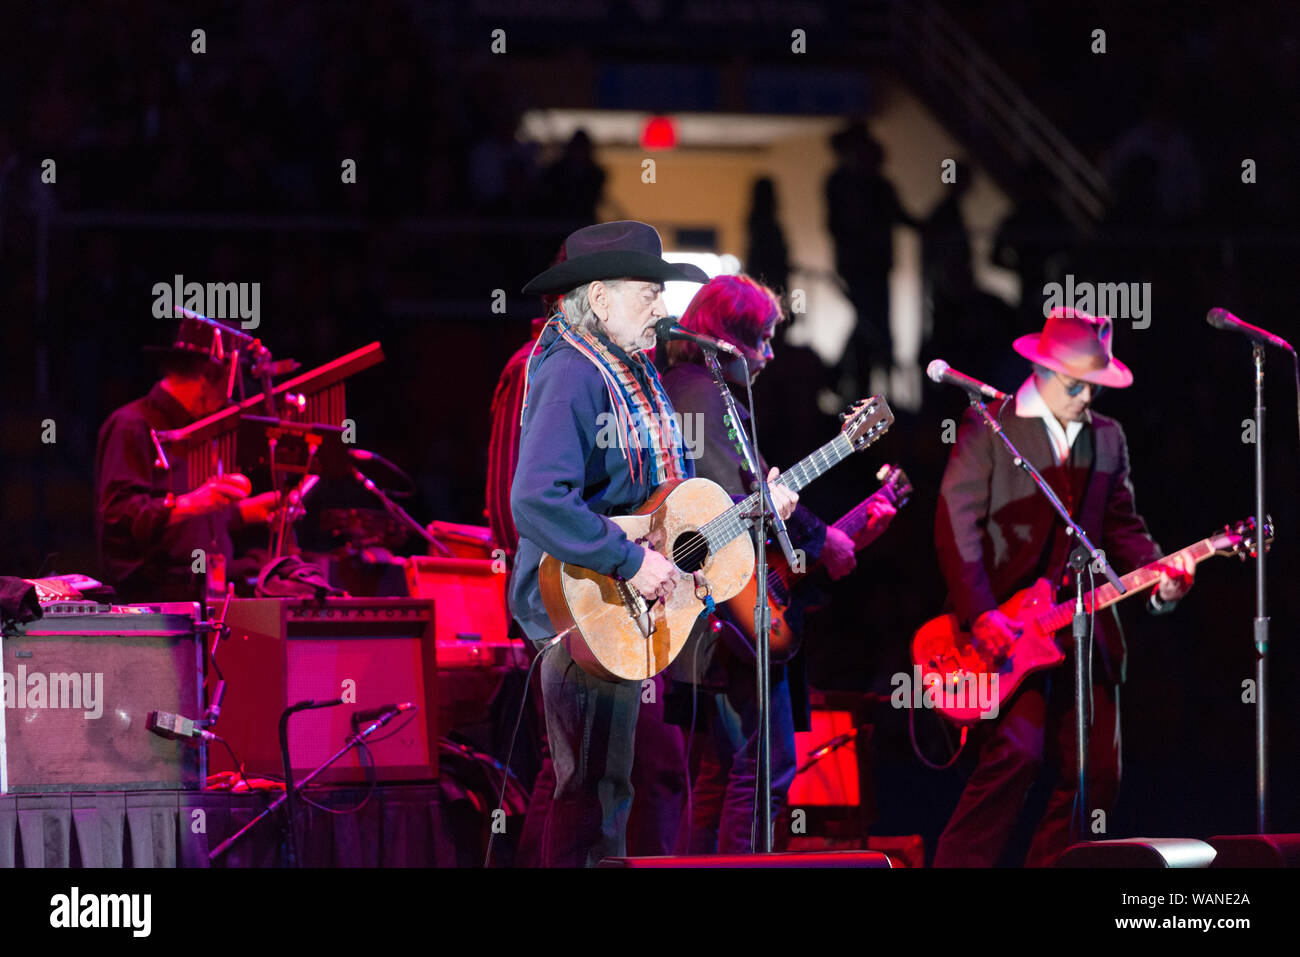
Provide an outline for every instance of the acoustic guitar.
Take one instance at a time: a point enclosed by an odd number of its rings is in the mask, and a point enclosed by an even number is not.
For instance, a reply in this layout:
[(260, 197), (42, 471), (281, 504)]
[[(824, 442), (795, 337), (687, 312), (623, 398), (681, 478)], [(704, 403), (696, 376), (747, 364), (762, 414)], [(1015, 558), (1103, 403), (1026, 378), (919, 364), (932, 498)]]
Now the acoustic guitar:
[[(662, 484), (635, 514), (610, 517), (634, 541), (663, 553), (685, 574), (667, 601), (643, 598), (630, 583), (544, 555), (538, 571), (541, 596), (557, 635), (562, 635), (574, 660), (589, 673), (605, 679), (645, 680), (667, 667), (682, 649), (701, 613), (739, 593), (754, 575), (755, 555), (749, 528), (758, 505), (758, 492), (735, 504), (723, 487), (706, 479), (694, 478)], [(859, 401), (846, 416), (839, 435), (783, 473), (775, 483), (795, 492), (856, 452), (876, 442), (893, 424), (894, 417), (882, 395)]]

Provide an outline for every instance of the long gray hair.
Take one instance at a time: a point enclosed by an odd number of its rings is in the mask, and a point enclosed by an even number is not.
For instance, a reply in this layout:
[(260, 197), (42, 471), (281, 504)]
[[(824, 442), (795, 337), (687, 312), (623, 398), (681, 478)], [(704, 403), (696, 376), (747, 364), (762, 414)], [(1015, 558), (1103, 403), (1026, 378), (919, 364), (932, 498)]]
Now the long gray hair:
[[(571, 324), (588, 332), (601, 331), (601, 321), (592, 311), (589, 299), (589, 290), (591, 283), (586, 283), (573, 289), (561, 298), (560, 305)], [(616, 291), (625, 281), (617, 278), (616, 280), (601, 280), (606, 287)]]

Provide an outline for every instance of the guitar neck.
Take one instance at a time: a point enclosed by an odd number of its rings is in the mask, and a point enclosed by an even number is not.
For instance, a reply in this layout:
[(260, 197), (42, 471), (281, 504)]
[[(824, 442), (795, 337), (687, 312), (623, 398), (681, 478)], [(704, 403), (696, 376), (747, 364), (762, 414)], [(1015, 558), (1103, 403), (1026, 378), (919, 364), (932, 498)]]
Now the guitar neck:
[(855, 538), (866, 526), (870, 517), (868, 503), (874, 498), (882, 494), (878, 491), (861, 502), (832, 525), (851, 538)]
[[(796, 492), (853, 454), (854, 448), (850, 440), (841, 433), (833, 439), (781, 474), (775, 484)], [(707, 539), (711, 551), (715, 552), (749, 530), (749, 521), (745, 515), (754, 513), (758, 509), (759, 495), (756, 491), (699, 529)]]
[[(877, 492), (861, 502), (832, 525), (852, 539), (866, 526), (869, 515), (867, 504), (870, 498), (881, 493)], [(779, 556), (774, 557), (769, 573), (769, 582), (773, 585), (779, 585), (789, 590), (794, 572)], [(805, 569), (806, 573), (812, 569)]]
[[(1085, 610), (1090, 612), (1103, 609), (1117, 602), (1142, 592), (1159, 582), (1162, 567), (1179, 555), (1195, 564), (1215, 554), (1215, 550), (1211, 540), (1207, 538), (1166, 557), (1121, 576), (1121, 581), (1127, 590), (1123, 595), (1110, 582), (1084, 595)], [(1074, 612), (1074, 600), (1069, 600), (1051, 606), (1039, 619), (1044, 631), (1053, 632), (1070, 625)]]

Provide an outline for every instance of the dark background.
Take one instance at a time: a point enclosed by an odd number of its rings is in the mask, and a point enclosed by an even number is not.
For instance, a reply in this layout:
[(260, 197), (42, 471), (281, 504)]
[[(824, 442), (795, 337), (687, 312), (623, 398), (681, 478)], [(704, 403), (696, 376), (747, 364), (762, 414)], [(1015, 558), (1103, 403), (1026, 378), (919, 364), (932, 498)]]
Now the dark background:
[[(95, 433), (110, 410), (145, 392), (157, 374), (138, 349), (168, 339), (173, 326), (150, 317), (153, 283), (173, 277), (262, 282), (263, 336), (276, 353), (311, 366), (378, 338), (388, 361), (354, 380), (348, 399), (360, 443), (402, 464), (419, 484), (409, 508), (416, 518), (481, 523), (489, 403), (500, 365), (524, 340), (541, 305), (516, 293), (585, 215), (580, 203), (559, 202), (541, 159), (501, 149), (525, 107), (574, 106), (640, 110), (792, 111), (870, 115), (873, 76), (910, 76), (888, 28), (893, 4), (523, 3), (377, 3), (7, 3), (0, 12), (0, 300), (5, 345), (0, 392), (0, 573), (24, 575), (95, 568), (91, 489)], [(1097, 407), (1127, 426), (1138, 503), (1159, 543), (1173, 551), (1252, 511), (1253, 447), (1240, 438), (1253, 403), (1249, 344), (1205, 325), (1205, 310), (1218, 305), (1294, 340), (1300, 20), (1295, 4), (1099, 3), (1075, 11), (1049, 3), (950, 4), (948, 12), (1092, 161), (1153, 115), (1188, 143), (1199, 172), (1200, 200), (1172, 208), (1155, 200), (1167, 171), (1138, 165), (1115, 183), (1113, 202), (1090, 235), (1050, 220), (1040, 241), (1060, 250), (1075, 274), (1153, 283), (1154, 323), (1139, 333), (1117, 323), (1116, 352), (1135, 372), (1137, 388), (1105, 394)], [(1242, 681), (1252, 676), (1253, 570), (1232, 560), (1202, 564), (1195, 589), (1174, 615), (1155, 620), (1125, 606), (1131, 661), (1124, 696), (1124, 787), (1109, 834), (1206, 836), (1254, 829), (1253, 707), (1241, 703)], [(857, 503), (881, 460), (904, 463), (917, 489), (912, 503), (844, 586), (809, 652), (819, 688), (888, 691), (890, 674), (907, 669), (910, 634), (942, 606), (944, 592), (931, 545), (936, 485), (947, 455), (942, 422), (962, 413), (961, 394), (934, 390), (878, 446), (810, 488), (804, 500), (829, 519)], [(1296, 381), (1284, 354), (1269, 353), (1268, 504), (1279, 531), (1271, 562), (1273, 830), (1300, 831), (1296, 763), (1300, 748), (1289, 696), (1300, 658), (1296, 649)], [(929, 772), (911, 757), (905, 713), (882, 710), (875, 754), (881, 833), (923, 833), (931, 846), (962, 784), (959, 771)], [(834, 433), (835, 420), (810, 414), (820, 374), (790, 357), (759, 380), (765, 456), (786, 465)], [(1028, 369), (1005, 361), (1011, 333), (1034, 329), (1032, 310), (973, 331), (978, 353), (946, 357), (1011, 391)], [(861, 79), (863, 97), (796, 96), (826, 71)], [(981, 160), (1014, 200), (1028, 202), (1031, 181), (997, 160), (995, 143)], [(488, 155), (504, 173), (499, 189), (482, 189), (472, 158)], [(920, 736), (933, 760), (944, 756), (933, 715), (917, 715)], [(784, 81), (736, 87), (732, 77), (781, 67)], [(627, 84), (625, 70), (639, 65), (672, 82)], [(809, 54), (789, 56), (791, 28), (809, 30)], [(1088, 49), (1093, 28), (1108, 30), (1103, 64)], [(358, 184), (339, 182), (342, 156), (358, 160)], [(509, 55), (490, 55), (491, 30), (507, 30)], [(38, 182), (43, 158), (57, 160), (57, 185)], [(491, 313), (491, 290), (508, 290), (508, 315)], [(207, 54), (191, 54), (191, 29), (207, 30)], [(1258, 183), (1241, 183), (1242, 158), (1257, 160)], [(961, 134), (977, 153), (981, 137), (968, 116)], [(45, 419), (57, 423), (57, 442), (40, 441)], [(818, 434), (781, 428), (811, 418)]]

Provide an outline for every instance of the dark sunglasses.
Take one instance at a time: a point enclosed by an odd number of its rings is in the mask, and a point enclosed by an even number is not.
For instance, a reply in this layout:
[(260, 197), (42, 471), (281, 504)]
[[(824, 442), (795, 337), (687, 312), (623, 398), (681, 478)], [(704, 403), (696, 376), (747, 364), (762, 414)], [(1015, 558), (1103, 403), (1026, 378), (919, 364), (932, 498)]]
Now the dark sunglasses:
[(1085, 387), (1091, 387), (1091, 396), (1094, 400), (1100, 395), (1104, 387), (1099, 385), (1080, 380), (1076, 380), (1070, 385), (1064, 385), (1065, 377), (1056, 372), (1052, 373), (1061, 379), (1067, 395), (1071, 397), (1077, 397), (1082, 392)]

